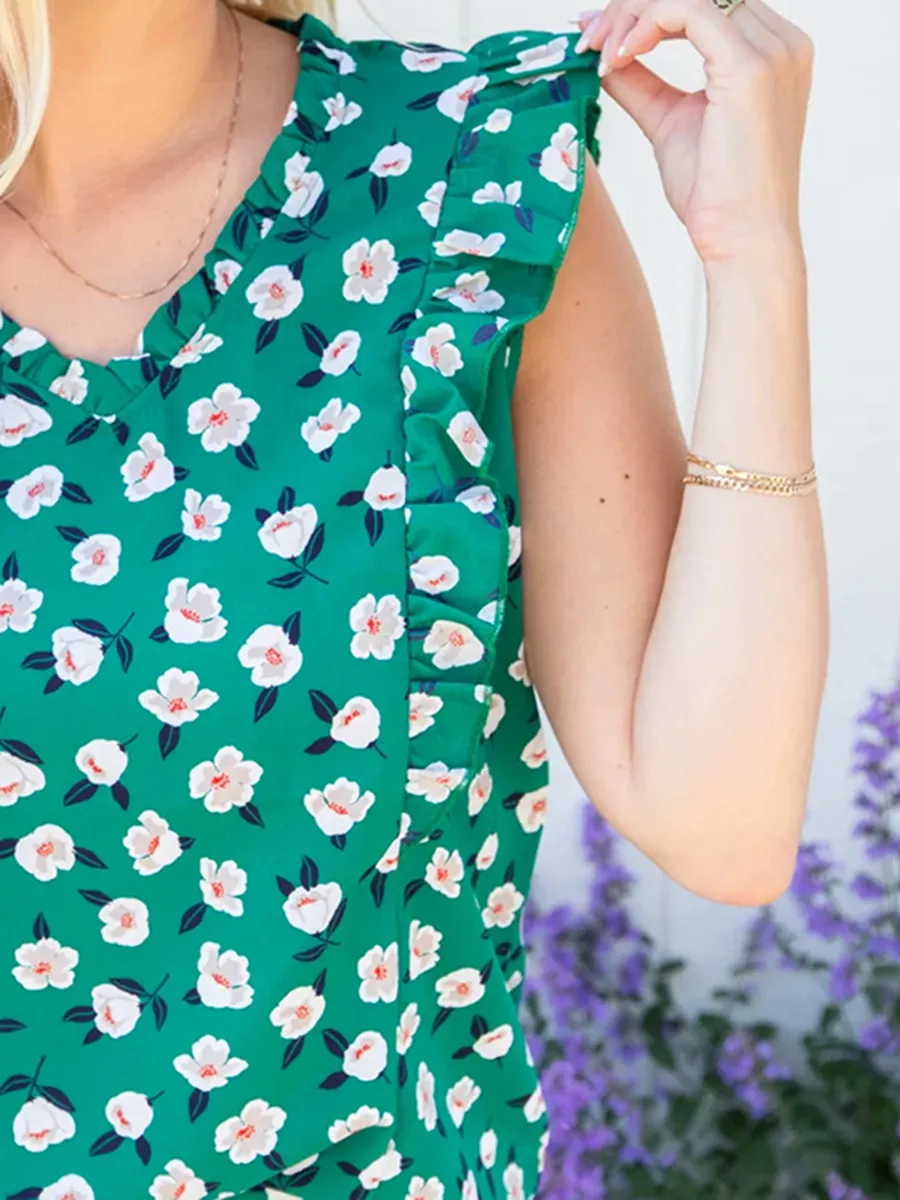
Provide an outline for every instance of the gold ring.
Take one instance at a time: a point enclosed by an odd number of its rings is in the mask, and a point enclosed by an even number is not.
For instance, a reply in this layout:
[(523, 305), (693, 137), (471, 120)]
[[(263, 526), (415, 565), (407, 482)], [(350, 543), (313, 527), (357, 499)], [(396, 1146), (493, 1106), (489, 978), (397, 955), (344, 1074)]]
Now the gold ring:
[(730, 16), (734, 11), (745, 0), (712, 0), (716, 7), (727, 16)]

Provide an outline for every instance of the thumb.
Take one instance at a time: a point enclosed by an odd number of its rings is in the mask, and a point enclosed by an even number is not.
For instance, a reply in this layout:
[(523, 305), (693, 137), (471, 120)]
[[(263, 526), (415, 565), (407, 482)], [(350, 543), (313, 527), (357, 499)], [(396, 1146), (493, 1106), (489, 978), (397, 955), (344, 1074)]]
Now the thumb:
[(668, 83), (640, 62), (635, 60), (626, 66), (614, 69), (603, 77), (601, 93), (606, 92), (631, 116), (648, 139), (652, 141), (661, 122), (674, 106), (689, 94)]

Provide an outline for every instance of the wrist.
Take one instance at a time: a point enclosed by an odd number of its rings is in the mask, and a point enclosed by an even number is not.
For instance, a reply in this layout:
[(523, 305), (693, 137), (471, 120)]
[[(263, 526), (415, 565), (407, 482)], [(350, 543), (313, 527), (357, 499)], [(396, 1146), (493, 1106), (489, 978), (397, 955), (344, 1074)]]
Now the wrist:
[(738, 285), (745, 286), (805, 286), (807, 281), (807, 266), (802, 240), (799, 234), (780, 230), (761, 235), (744, 243), (739, 250), (729, 254), (722, 254), (701, 258), (702, 266), (707, 285), (711, 290)]

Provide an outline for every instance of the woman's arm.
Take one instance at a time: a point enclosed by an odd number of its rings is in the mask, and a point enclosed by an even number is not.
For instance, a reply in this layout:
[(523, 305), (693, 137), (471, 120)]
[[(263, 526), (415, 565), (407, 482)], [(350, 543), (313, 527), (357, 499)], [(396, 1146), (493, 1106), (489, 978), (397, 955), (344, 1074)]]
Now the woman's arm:
[[(686, 446), (674, 407), (655, 315), (634, 253), (596, 172), (589, 168), (579, 220), (547, 310), (527, 327), (513, 405), (522, 519), (525, 651), (529, 672), (564, 752), (587, 795), (608, 820), (682, 885), (720, 902), (753, 905), (775, 899), (790, 882), (804, 812), (828, 653), (827, 576), (818, 496), (780, 497), (684, 485)], [(704, 458), (770, 473), (798, 474), (812, 465), (805, 267), (798, 236), (771, 237), (707, 265), (708, 335), (702, 384), (689, 446)]]

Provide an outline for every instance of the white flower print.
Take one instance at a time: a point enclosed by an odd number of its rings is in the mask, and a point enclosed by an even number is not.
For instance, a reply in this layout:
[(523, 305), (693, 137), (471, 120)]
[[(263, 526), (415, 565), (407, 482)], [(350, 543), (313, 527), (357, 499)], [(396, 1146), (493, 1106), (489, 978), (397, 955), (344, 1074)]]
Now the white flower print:
[(369, 167), (370, 172), (376, 176), (382, 178), (403, 175), (408, 171), (412, 161), (413, 151), (406, 143), (398, 142), (389, 144), (380, 149)]
[(490, 182), (473, 193), (473, 201), (478, 204), (493, 203), (506, 203), (514, 206), (520, 202), (523, 186), (521, 181), (515, 181), (504, 188), (498, 182)]
[(75, 627), (64, 627), (54, 630), (52, 637), (52, 650), (55, 661), (54, 668), (58, 678), (79, 686), (95, 677), (103, 660), (104, 648), (103, 642), (93, 634), (86, 633)]
[(376, 869), (381, 873), (386, 874), (395, 870), (399, 864), (400, 848), (403, 839), (408, 831), (411, 819), (409, 812), (402, 812), (401, 817), (401, 827), (399, 835), (393, 839), (385, 852), (376, 864)]
[(194, 1042), (191, 1048), (191, 1054), (179, 1054), (173, 1061), (174, 1068), (196, 1089), (205, 1092), (226, 1086), (229, 1080), (246, 1070), (249, 1064), (239, 1057), (231, 1057), (230, 1047), (227, 1041), (208, 1035), (204, 1035)]
[(75, 1123), (73, 1117), (65, 1110), (51, 1103), (42, 1097), (23, 1103), (13, 1121), (13, 1135), (16, 1144), (31, 1152), (41, 1152), (52, 1146), (72, 1138), (75, 1132)]
[(574, 192), (577, 186), (580, 151), (580, 144), (577, 131), (574, 125), (565, 121), (551, 137), (550, 145), (542, 151), (539, 170), (543, 177), (557, 184), (566, 192)]
[(153, 1110), (146, 1095), (132, 1091), (124, 1091), (109, 1099), (105, 1109), (106, 1118), (119, 1136), (136, 1140), (142, 1137), (153, 1120)]
[(468, 665), (482, 660), (485, 653), (484, 645), (471, 629), (459, 622), (443, 619), (434, 622), (423, 644), (424, 653), (433, 655), (433, 665), (443, 670), (458, 666)]
[(324, 99), (323, 104), (330, 118), (325, 127), (325, 132), (331, 132), (338, 127), (350, 124), (360, 116), (363, 110), (359, 104), (354, 101), (348, 101), (342, 92), (338, 92), (335, 96)]
[(273, 265), (262, 271), (248, 286), (245, 293), (247, 301), (253, 305), (253, 315), (262, 320), (278, 320), (290, 315), (303, 301), (304, 291), (301, 282), (292, 275), (288, 267), (283, 265)]
[(494, 1029), (490, 1030), (478, 1038), (473, 1045), (474, 1051), (482, 1058), (492, 1060), (504, 1057), (510, 1050), (514, 1042), (514, 1032), (511, 1024), (504, 1024)]
[(460, 570), (451, 559), (444, 555), (425, 555), (415, 560), (410, 567), (410, 576), (414, 587), (431, 595), (437, 595), (450, 590), (459, 584)]
[(468, 76), (441, 93), (438, 98), (436, 107), (442, 114), (458, 122), (462, 122), (465, 116), (470, 102), (474, 96), (488, 85), (490, 78), (486, 75)]
[(338, 334), (323, 352), (320, 362), (320, 370), (327, 375), (336, 376), (342, 375), (353, 366), (359, 353), (362, 339), (358, 332), (351, 330), (347, 330)]
[(443, 700), (435, 694), (424, 692), (412, 692), (410, 696), (409, 735), (412, 738), (424, 732), (434, 724), (434, 716), (443, 706)]
[(488, 445), (488, 440), (484, 432), (473, 414), (468, 411), (455, 413), (449, 424), (448, 431), (451, 438), (458, 448), (465, 459), (474, 466), (479, 466), (483, 462)]
[(311, 986), (302, 986), (292, 989), (270, 1013), (271, 1023), (280, 1029), (282, 1038), (293, 1040), (310, 1032), (319, 1021), (326, 1007), (326, 999)]
[(499, 839), (497, 832), (494, 831), (487, 835), (481, 847), (476, 856), (476, 868), (480, 871), (488, 870), (495, 860), (497, 854)]
[(440, 1007), (465, 1007), (477, 1003), (482, 999), (485, 989), (478, 970), (471, 968), (462, 968), (436, 980), (437, 1002)]
[(520, 758), (528, 767), (535, 769), (542, 767), (548, 760), (549, 754), (543, 729), (540, 729), (526, 744), (521, 753)]
[(341, 75), (351, 74), (356, 72), (357, 66), (356, 62), (350, 54), (336, 47), (326, 45), (320, 41), (315, 41), (314, 43), (321, 53), (331, 60), (337, 63), (338, 73)]
[(448, 851), (446, 847), (440, 846), (434, 850), (431, 861), (427, 864), (425, 877), (428, 884), (437, 891), (450, 898), (458, 897), (460, 893), (460, 881), (464, 874), (464, 865), (458, 850)]
[(207, 1193), (205, 1182), (179, 1159), (173, 1159), (165, 1164), (166, 1175), (157, 1175), (149, 1189), (152, 1200), (205, 1200)]
[(489, 799), (492, 791), (493, 782), (489, 767), (486, 763), (474, 777), (469, 786), (468, 793), (468, 813), (470, 817), (475, 817), (482, 810)]
[(347, 277), (343, 287), (343, 296), (347, 301), (358, 302), (364, 299), (371, 304), (381, 303), (387, 298), (389, 285), (396, 279), (399, 271), (393, 244), (388, 239), (380, 239), (371, 244), (367, 238), (360, 238), (343, 254), (343, 269)]
[(57, 503), (61, 494), (63, 483), (63, 474), (53, 465), (45, 465), (36, 468), (13, 482), (6, 493), (6, 503), (13, 513), (22, 519), (29, 519), (37, 515), (41, 507), (50, 507)]
[(10, 807), (20, 799), (28, 796), (44, 788), (46, 783), (45, 775), (40, 767), (6, 751), (0, 750), (0, 807)]
[(350, 627), (355, 631), (351, 641), (351, 653), (358, 658), (373, 657), (380, 660), (387, 660), (393, 656), (396, 641), (402, 637), (405, 627), (405, 620), (401, 613), (401, 601), (396, 595), (387, 595), (378, 600), (370, 593), (357, 602), (350, 611)]
[(520, 642), (516, 660), (509, 665), (508, 672), (510, 677), (522, 683), (527, 687), (531, 687), (531, 681), (524, 653), (524, 638)]
[(231, 510), (230, 504), (224, 501), (220, 495), (212, 494), (203, 499), (198, 491), (188, 487), (185, 491), (184, 508), (182, 515), (182, 525), (185, 535), (195, 541), (215, 541), (221, 537), (221, 526), (227, 520)]
[(513, 971), (507, 979), (505, 984), (507, 991), (511, 992), (523, 982), (523, 974), (519, 969)]
[(281, 626), (266, 624), (257, 628), (239, 649), (238, 656), (240, 663), (251, 670), (251, 681), (259, 687), (278, 687), (292, 679), (300, 669), (303, 660), (300, 648), (291, 642)]
[(341, 886), (336, 882), (328, 882), (311, 888), (297, 887), (286, 898), (282, 907), (287, 920), (293, 927), (312, 935), (321, 934), (327, 927), (342, 900), (343, 894)]
[(454, 342), (455, 330), (449, 322), (444, 322), (430, 328), (426, 334), (415, 339), (413, 344), (412, 353), (414, 360), (446, 377), (453, 375), (463, 367), (462, 355)]
[(467, 770), (463, 768), (449, 768), (444, 762), (435, 762), (424, 768), (408, 768), (406, 791), (413, 795), (424, 796), (429, 803), (443, 803), (455, 789), (465, 781)]
[(459, 62), (465, 62), (465, 55), (455, 51), (445, 50), (420, 50), (413, 48), (405, 49), (401, 57), (402, 65), (410, 72), (432, 72), (437, 70), (446, 63)]
[(141, 1014), (140, 1002), (134, 994), (125, 991), (112, 983), (96, 985), (91, 992), (93, 1008), (95, 1013), (94, 1024), (99, 1031), (115, 1039), (125, 1036), (133, 1030)]
[(368, 1105), (362, 1105), (345, 1119), (334, 1120), (328, 1131), (329, 1142), (337, 1143), (365, 1129), (373, 1127), (390, 1127), (394, 1121), (393, 1115), (387, 1112), (383, 1114), (376, 1108)]
[(457, 502), (463, 503), (471, 512), (485, 514), (493, 512), (497, 506), (496, 497), (493, 491), (485, 485), (475, 485), (458, 494), (456, 498)]
[(72, 548), (72, 558), (76, 561), (71, 569), (71, 578), (76, 582), (99, 586), (110, 582), (118, 573), (122, 546), (118, 536), (107, 534), (97, 534), (81, 540)]
[(520, 824), (526, 833), (535, 833), (545, 825), (549, 789), (546, 785), (536, 790), (524, 793), (518, 801), (515, 811)]
[(543, 1174), (545, 1168), (547, 1151), (549, 1145), (550, 1135), (550, 1128), (545, 1128), (541, 1134), (538, 1147), (538, 1170), (540, 1174)]
[(408, 1004), (401, 1015), (397, 1028), (396, 1039), (397, 1053), (403, 1055), (409, 1050), (413, 1039), (421, 1023), (417, 1003), (413, 1001)]
[(238, 387), (230, 383), (223, 383), (216, 387), (211, 396), (196, 400), (189, 406), (187, 420), (189, 433), (201, 436), (201, 443), (204, 449), (213, 453), (221, 452), (230, 446), (239, 446), (245, 442), (249, 434), (251, 424), (259, 414), (260, 407), (256, 400), (243, 395)]
[(45, 408), (31, 403), (15, 395), (0, 396), (0, 447), (10, 447), (19, 445), (25, 439), (34, 437), (52, 427), (52, 418)]
[(43, 824), (34, 829), (31, 833), (19, 838), (15, 846), (14, 857), (19, 865), (41, 882), (47, 882), (55, 879), (58, 872), (70, 870), (75, 864), (74, 844), (70, 835), (62, 828), (54, 824)]
[(171, 366), (177, 368), (197, 363), (206, 355), (211, 353), (223, 345), (223, 339), (212, 333), (206, 333), (205, 324), (201, 324), (195, 333), (179, 351), (171, 361)]
[(479, 1143), (479, 1156), (482, 1164), (486, 1169), (491, 1169), (496, 1161), (498, 1142), (497, 1135), (493, 1129), (487, 1129), (481, 1136)]
[(359, 1173), (360, 1185), (366, 1190), (373, 1190), (378, 1188), (380, 1184), (389, 1181), (399, 1175), (403, 1167), (402, 1157), (396, 1148), (394, 1140), (390, 1138), (386, 1151)]
[(338, 398), (334, 398), (316, 415), (310, 416), (301, 427), (301, 435), (313, 453), (320, 454), (331, 447), (340, 435), (348, 431), (360, 418), (362, 412), (355, 404), (349, 403), (345, 404)]
[(362, 1033), (349, 1044), (343, 1055), (343, 1070), (348, 1076), (366, 1082), (376, 1079), (383, 1071), (387, 1063), (387, 1043), (381, 1034), (376, 1031), (367, 1031)]
[(99, 909), (98, 915), (102, 924), (101, 937), (108, 943), (125, 947), (134, 947), (143, 943), (149, 935), (149, 909), (142, 900), (128, 897), (111, 900)]
[(463, 1181), (460, 1200), (479, 1200), (477, 1184), (473, 1171), (469, 1170)]
[(84, 377), (84, 366), (79, 360), (72, 360), (69, 364), (65, 373), (52, 381), (49, 385), (49, 389), (53, 394), (57, 395), (75, 405), (81, 405), (88, 394), (88, 384)]
[(434, 183), (425, 193), (425, 200), (418, 205), (418, 210), (425, 221), (435, 229), (438, 225), (443, 202), (447, 188), (447, 181), (441, 180)]
[(320, 173), (308, 170), (310, 157), (296, 152), (285, 163), (285, 185), (289, 193), (289, 197), (281, 210), (288, 216), (298, 218), (305, 217), (315, 206), (324, 188), (324, 182)]
[(66, 989), (74, 983), (74, 969), (79, 960), (79, 953), (72, 948), (63, 946), (56, 938), (44, 937), (33, 943), (26, 943), (17, 948), (15, 955), (17, 966), (12, 969), (13, 976), (25, 989), (34, 991), (48, 988)]
[(522, 547), (522, 533), (521, 526), (515, 525), (509, 525), (509, 550), (508, 565), (511, 566), (521, 557)]
[(268, 552), (285, 559), (292, 559), (303, 553), (317, 525), (318, 517), (316, 507), (311, 504), (303, 504), (289, 509), (283, 513), (279, 512), (272, 513), (259, 529), (258, 534), (261, 544)]
[(545, 1101), (540, 1083), (538, 1083), (522, 1110), (525, 1117), (531, 1124), (540, 1119), (546, 1112), (546, 1106)]
[(464, 1076), (448, 1090), (446, 1098), (447, 1109), (455, 1126), (459, 1129), (465, 1115), (479, 1097), (482, 1089), (468, 1076)]
[(489, 698), (489, 709), (483, 732), (483, 736), (486, 740), (492, 736), (506, 712), (506, 702), (503, 696), (497, 691), (493, 691)]
[(220, 615), (219, 590), (200, 583), (190, 586), (187, 578), (181, 577), (170, 580), (166, 594), (165, 603), (167, 611), (164, 620), (164, 627), (173, 643), (192, 644), (216, 641), (225, 636), (227, 628), (227, 620)]
[(490, 278), (486, 270), (473, 273), (464, 273), (458, 276), (454, 285), (436, 289), (434, 293), (435, 298), (443, 299), (464, 311), (489, 313), (502, 308), (505, 302), (503, 297), (499, 292), (490, 289)]
[(240, 1115), (228, 1119), (217, 1126), (215, 1133), (215, 1149), (220, 1152), (228, 1152), (230, 1160), (237, 1164), (248, 1164), (258, 1157), (269, 1155), (277, 1144), (278, 1132), (283, 1126), (287, 1116), (283, 1109), (270, 1105), (262, 1099), (255, 1099), (244, 1105)]
[(67, 1174), (54, 1183), (42, 1189), (37, 1196), (37, 1200), (95, 1200), (95, 1192), (81, 1175)]
[(427, 1180), (420, 1176), (414, 1176), (410, 1181), (408, 1193), (405, 1200), (444, 1200), (445, 1196), (444, 1184), (434, 1175)]
[(511, 124), (513, 114), (510, 109), (502, 108), (497, 108), (490, 113), (483, 127), (489, 133), (495, 134), (507, 131)]
[(243, 268), (241, 264), (232, 259), (224, 259), (216, 263), (214, 269), (214, 280), (216, 289), (219, 294), (225, 294), (229, 289)]
[(514, 74), (550, 68), (557, 66), (565, 60), (568, 50), (568, 39), (564, 36), (559, 36), (543, 44), (518, 52), (519, 65), (508, 68), (508, 74)]
[(263, 773), (263, 767), (251, 760), (245, 760), (241, 751), (231, 745), (220, 748), (212, 761), (204, 761), (192, 768), (189, 779), (190, 794), (193, 799), (202, 798), (207, 811), (217, 813), (228, 812), (233, 806), (243, 807), (252, 799), (255, 787)]
[(372, 474), (364, 491), (364, 500), (375, 511), (398, 509), (404, 506), (406, 499), (406, 477), (397, 466), (380, 467)]
[(208, 1007), (240, 1009), (248, 1007), (252, 1001), (254, 990), (249, 984), (248, 959), (232, 950), (228, 950), (220, 954), (220, 944), (212, 942), (203, 942), (198, 963), (199, 974), (197, 988), (202, 1003)]
[(331, 736), (334, 740), (356, 749), (365, 749), (377, 740), (380, 730), (380, 713), (377, 707), (369, 700), (361, 696), (357, 696), (348, 701), (334, 716), (331, 727)]
[(136, 871), (144, 876), (155, 874), (175, 861), (182, 853), (179, 837), (169, 826), (168, 822), (153, 810), (146, 810), (139, 815), (138, 820), (139, 824), (131, 826), (122, 841), (134, 860), (133, 866)]
[(407, 363), (401, 370), (401, 378), (404, 394), (403, 403), (405, 412), (410, 409), (410, 400), (417, 387), (417, 381), (414, 373)]
[(437, 1112), (435, 1096), (435, 1081), (434, 1076), (423, 1060), (419, 1064), (416, 1090), (417, 1114), (424, 1124), (427, 1131), (434, 1130), (437, 1120)]
[(36, 613), (43, 601), (43, 592), (37, 589), (27, 587), (23, 580), (12, 578), (0, 584), (0, 634), (9, 630), (18, 633), (27, 632), (33, 628), (36, 620)]
[(511, 1161), (504, 1170), (502, 1180), (506, 1193), (506, 1200), (526, 1200), (524, 1188), (524, 1175), (521, 1165)]
[(206, 856), (200, 859), (200, 888), (205, 903), (215, 910), (237, 917), (243, 915), (244, 907), (240, 898), (247, 890), (247, 873), (232, 860), (223, 861), (220, 865)]
[(412, 919), (409, 929), (409, 969), (410, 979), (414, 979), (435, 966), (439, 959), (439, 950), (443, 934), (431, 925), (422, 925), (418, 919)]
[(37, 330), (27, 326), (21, 328), (8, 339), (2, 348), (6, 350), (9, 355), (14, 358), (45, 345), (47, 341), (46, 337)]
[(361, 982), (358, 990), (360, 997), (364, 1002), (373, 1003), (380, 1000), (391, 1002), (396, 999), (398, 990), (398, 946), (395, 941), (385, 949), (380, 945), (376, 945), (359, 959), (357, 969)]
[(462, 253), (483, 257), (492, 257), (496, 255), (505, 243), (505, 235), (499, 232), (483, 237), (477, 233), (456, 229), (448, 232), (442, 239), (434, 243), (435, 252), (440, 256), (447, 257)]
[(147, 432), (138, 439), (139, 449), (132, 451), (120, 469), (125, 485), (125, 496), (129, 501), (140, 502), (171, 487), (175, 481), (175, 467), (165, 453), (165, 448), (153, 432)]
[(515, 887), (513, 883), (506, 883), (491, 890), (487, 899), (487, 903), (481, 912), (484, 925), (489, 928), (493, 927), (508, 928), (513, 922), (524, 901), (524, 896)]
[(370, 791), (361, 792), (359, 784), (342, 776), (322, 789), (312, 789), (304, 796), (304, 804), (322, 832), (329, 837), (344, 835), (357, 823), (364, 819), (375, 799), (374, 794)]

